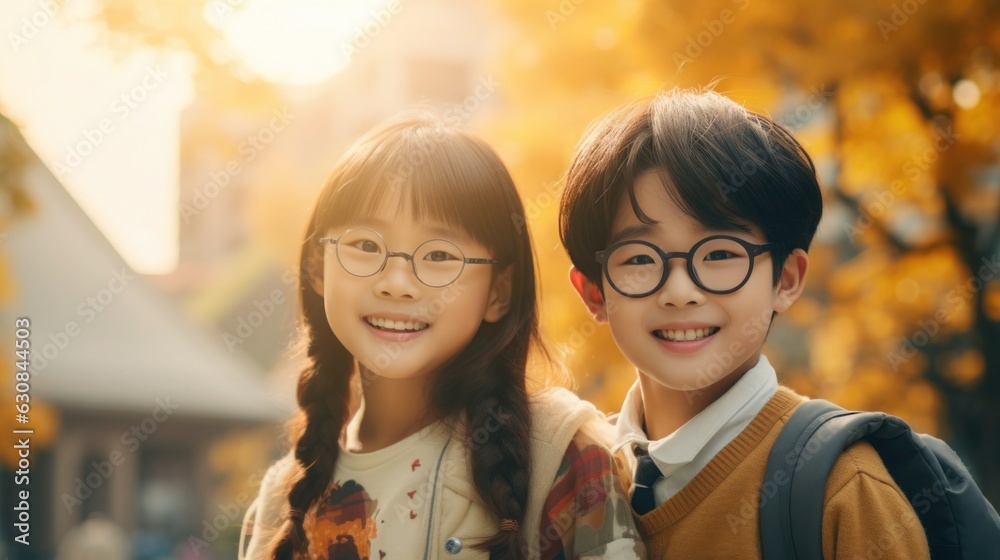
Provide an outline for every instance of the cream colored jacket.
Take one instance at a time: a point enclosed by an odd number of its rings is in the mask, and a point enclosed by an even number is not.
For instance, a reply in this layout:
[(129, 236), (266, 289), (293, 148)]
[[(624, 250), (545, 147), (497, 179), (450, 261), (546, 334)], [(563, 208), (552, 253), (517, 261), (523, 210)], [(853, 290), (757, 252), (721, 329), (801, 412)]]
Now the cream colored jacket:
[[(530, 412), (532, 416), (531, 439), (531, 482), (525, 521), (521, 529), (529, 546), (528, 558), (539, 558), (539, 549), (547, 544), (539, 534), (545, 500), (551, 489), (566, 450), (575, 434), (581, 430), (596, 440), (609, 445), (614, 434), (602, 415), (592, 404), (581, 400), (567, 389), (547, 389), (531, 397)], [(488, 559), (488, 554), (472, 548), (471, 543), (497, 533), (499, 521), (482, 503), (471, 479), (470, 458), (464, 441), (453, 437), (444, 450), (444, 460), (440, 461), (434, 476), (427, 536), (423, 550), (416, 551), (413, 557), (433, 560), (462, 559)], [(279, 489), (293, 460), (290, 453), (270, 468), (262, 480), (260, 493), (246, 513), (240, 539), (240, 560), (265, 560), (268, 545), (286, 517), (288, 509), (287, 496)], [(594, 554), (580, 557), (592, 558), (627, 559), (640, 557), (636, 533), (629, 514), (624, 531)], [(462, 544), (460, 552), (454, 553), (456, 540)], [(249, 534), (249, 539), (244, 552), (244, 540)]]

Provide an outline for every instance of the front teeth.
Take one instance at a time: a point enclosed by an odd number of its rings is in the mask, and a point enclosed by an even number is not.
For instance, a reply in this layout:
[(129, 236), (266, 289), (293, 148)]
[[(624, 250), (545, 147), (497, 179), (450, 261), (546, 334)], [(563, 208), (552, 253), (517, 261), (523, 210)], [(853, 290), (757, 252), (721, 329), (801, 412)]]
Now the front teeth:
[(417, 331), (425, 329), (428, 325), (425, 323), (417, 321), (395, 321), (387, 319), (370, 317), (365, 317), (366, 321), (373, 326), (386, 330), (405, 331)]
[(674, 341), (686, 341), (697, 340), (713, 334), (720, 329), (717, 327), (681, 330), (660, 330), (656, 331), (657, 336), (664, 339)]

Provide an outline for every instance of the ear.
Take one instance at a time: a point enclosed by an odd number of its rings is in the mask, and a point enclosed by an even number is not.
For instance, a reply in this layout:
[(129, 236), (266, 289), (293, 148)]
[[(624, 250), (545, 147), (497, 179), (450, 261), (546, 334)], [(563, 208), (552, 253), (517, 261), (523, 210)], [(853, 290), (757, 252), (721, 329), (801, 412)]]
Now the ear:
[(320, 255), (310, 262), (315, 266), (306, 266), (306, 276), (305, 280), (310, 286), (315, 293), (321, 297), (324, 295), (324, 268), (325, 264)]
[(484, 317), (484, 321), (494, 323), (503, 318), (510, 309), (512, 293), (512, 282), (513, 266), (508, 266), (504, 271), (500, 273), (494, 281), (490, 291), (489, 300)]
[(803, 249), (797, 248), (787, 257), (781, 271), (781, 275), (775, 288), (774, 310), (780, 313), (786, 312), (798, 298), (804, 289), (808, 266), (808, 255)]
[(572, 265), (569, 272), (570, 282), (597, 323), (605, 323), (608, 321), (607, 312), (601, 288), (592, 282), (581, 272)]

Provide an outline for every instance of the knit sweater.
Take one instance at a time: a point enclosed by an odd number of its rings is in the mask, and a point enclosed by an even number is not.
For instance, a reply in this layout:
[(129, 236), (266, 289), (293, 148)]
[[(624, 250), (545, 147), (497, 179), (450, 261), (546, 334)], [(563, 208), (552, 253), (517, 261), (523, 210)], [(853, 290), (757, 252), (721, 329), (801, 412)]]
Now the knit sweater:
[[(636, 524), (651, 558), (761, 558), (758, 508), (760, 499), (767, 499), (769, 495), (761, 490), (769, 450), (793, 411), (806, 399), (786, 387), (779, 387), (777, 392), (744, 430), (728, 444), (679, 492), (647, 514), (636, 516)], [(911, 505), (888, 473), (877, 453), (867, 442), (861, 441), (848, 447), (834, 465), (826, 486), (822, 526), (823, 554), (825, 559), (895, 559), (916, 560), (929, 559), (928, 545), (921, 525)], [(627, 453), (622, 460), (630, 464), (634, 472), (634, 459)]]

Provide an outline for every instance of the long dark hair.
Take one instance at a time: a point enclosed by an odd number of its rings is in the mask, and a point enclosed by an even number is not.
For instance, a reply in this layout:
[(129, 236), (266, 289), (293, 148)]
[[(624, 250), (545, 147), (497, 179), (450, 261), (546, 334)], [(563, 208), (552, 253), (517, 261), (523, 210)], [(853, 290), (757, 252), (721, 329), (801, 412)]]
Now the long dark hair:
[[(534, 260), (522, 204), (510, 175), (498, 156), (484, 141), (426, 118), (409, 118), (380, 126), (354, 144), (340, 159), (317, 202), (301, 246), (298, 293), (300, 331), (308, 360), (298, 379), (297, 394), (299, 408), (291, 426), (290, 438), (295, 460), (287, 482), (290, 516), (271, 544), (271, 560), (288, 560), (305, 550), (307, 543), (303, 522), (306, 513), (328, 488), (337, 462), (340, 435), (349, 416), (352, 378), (356, 372), (355, 360), (331, 330), (325, 314), (323, 297), (311, 289), (308, 279), (323, 258), (317, 239), (330, 228), (346, 224), (354, 217), (371, 213), (396, 193), (417, 220), (432, 218), (460, 229), (491, 251), (492, 257), (511, 267), (511, 298), (508, 312), (497, 323), (484, 322), (469, 344), (436, 374), (430, 384), (429, 411), (439, 417), (458, 420), (466, 442), (476, 427), (485, 425), (489, 417), (499, 418), (499, 428), (482, 444), (477, 432), (477, 451), (471, 455), (472, 480), (484, 504), (500, 519), (513, 519), (523, 525), (529, 489), (529, 418), (525, 373), (529, 350), (539, 342), (537, 320)], [(495, 558), (521, 558), (526, 545), (521, 532), (498, 531), (477, 546)], [(494, 267), (495, 282), (502, 267)]]

